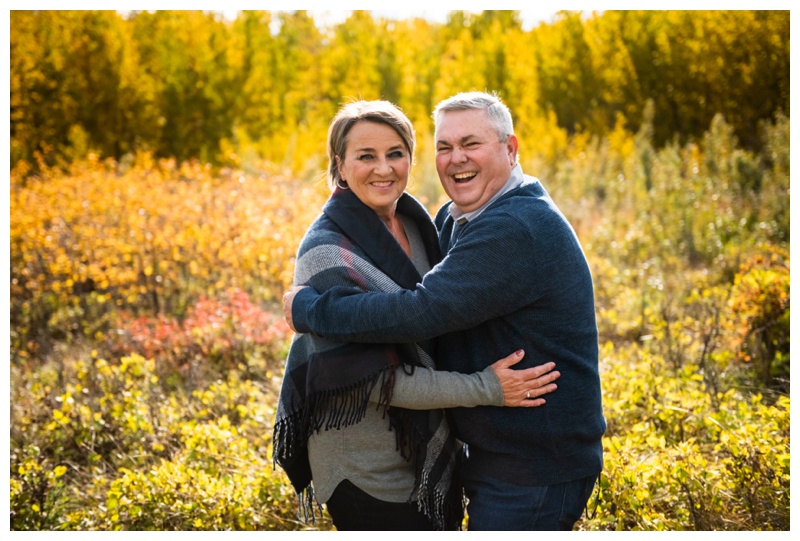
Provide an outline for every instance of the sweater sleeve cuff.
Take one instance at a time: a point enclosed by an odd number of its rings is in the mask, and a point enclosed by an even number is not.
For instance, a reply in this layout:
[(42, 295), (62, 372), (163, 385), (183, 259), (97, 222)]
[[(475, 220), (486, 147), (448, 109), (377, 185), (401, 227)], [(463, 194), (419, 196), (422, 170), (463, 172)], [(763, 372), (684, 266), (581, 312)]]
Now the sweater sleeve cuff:
[(300, 290), (296, 293), (292, 303), (292, 322), (294, 327), (298, 333), (304, 333), (311, 332), (307, 315), (309, 306), (313, 301), (318, 293), (309, 286)]
[(504, 406), (504, 395), (501, 383), (495, 371), (490, 366), (485, 369), (482, 372), (487, 383), (493, 400), (491, 405), (498, 406)]

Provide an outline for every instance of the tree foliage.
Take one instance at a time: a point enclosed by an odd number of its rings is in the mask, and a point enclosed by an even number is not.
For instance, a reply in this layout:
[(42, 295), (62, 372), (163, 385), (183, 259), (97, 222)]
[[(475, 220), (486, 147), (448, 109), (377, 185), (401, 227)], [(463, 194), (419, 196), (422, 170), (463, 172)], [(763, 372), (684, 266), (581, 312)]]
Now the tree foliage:
[(355, 11), (345, 21), (320, 30), (307, 12), (242, 11), (233, 22), (213, 13), (194, 11), (130, 12), (124, 16), (110, 11), (11, 11), (11, 165), (22, 159), (34, 163), (37, 152), (51, 164), (92, 151), (118, 160), (126, 153), (149, 150), (155, 157), (196, 158), (230, 166), (249, 153), (299, 169), (318, 158), (330, 118), (341, 103), (351, 98), (390, 99), (406, 110), (420, 133), (430, 132), (430, 112), (436, 102), (460, 91), (472, 89), (497, 91), (518, 117), (518, 135), (529, 142), (550, 136), (538, 121), (550, 117), (568, 133), (585, 131), (602, 136), (612, 131), (623, 118), (629, 131), (636, 132), (645, 120), (646, 104), (653, 103), (653, 143), (659, 148), (677, 136), (684, 142), (705, 132), (714, 115), (722, 114), (746, 149), (758, 146), (758, 122), (789, 111), (789, 11), (605, 11), (597, 15), (563, 11), (555, 21), (524, 32), (517, 11), (452, 12), (445, 23), (377, 18), (367, 11)]

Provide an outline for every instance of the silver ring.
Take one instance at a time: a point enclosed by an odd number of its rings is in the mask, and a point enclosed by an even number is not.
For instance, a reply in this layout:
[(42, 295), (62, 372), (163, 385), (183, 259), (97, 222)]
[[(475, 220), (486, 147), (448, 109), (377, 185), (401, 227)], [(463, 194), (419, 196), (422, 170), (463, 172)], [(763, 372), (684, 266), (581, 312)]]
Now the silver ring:
[(530, 399), (530, 392), (529, 390), (526, 394), (526, 398), (529, 399)]

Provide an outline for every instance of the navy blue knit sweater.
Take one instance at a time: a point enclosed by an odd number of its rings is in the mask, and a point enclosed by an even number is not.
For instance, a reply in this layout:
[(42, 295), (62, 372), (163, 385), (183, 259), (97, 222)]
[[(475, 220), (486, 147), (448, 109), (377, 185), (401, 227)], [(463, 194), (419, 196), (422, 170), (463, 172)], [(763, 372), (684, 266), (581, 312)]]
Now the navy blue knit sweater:
[(592, 279), (586, 258), (573, 230), (538, 180), (528, 176), (521, 186), (506, 193), (465, 226), (456, 226), (445, 205), (435, 218), (445, 259), (427, 274), (415, 291), (364, 294), (347, 288), (334, 288), (321, 295), (310, 289), (299, 291), (293, 302), (293, 322), (298, 332), (312, 332), (333, 340), (364, 342), (408, 342), (437, 337), (437, 368), (471, 374), (521, 348), (526, 352), (521, 369), (554, 360), (560, 373), (557, 391), (546, 396), (547, 404), (537, 408), (474, 407), (451, 410), (458, 436), (469, 445), (470, 458), (487, 474), (524, 485), (555, 484), (597, 474), (602, 470), (602, 439), (606, 426), (602, 410), (598, 358), (598, 342)]

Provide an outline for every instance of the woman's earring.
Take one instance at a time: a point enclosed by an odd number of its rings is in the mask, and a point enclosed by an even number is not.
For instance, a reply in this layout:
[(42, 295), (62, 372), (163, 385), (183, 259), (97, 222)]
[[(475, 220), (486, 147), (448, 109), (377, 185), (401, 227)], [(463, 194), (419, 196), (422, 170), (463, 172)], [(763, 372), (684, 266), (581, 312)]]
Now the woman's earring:
[[(339, 178), (336, 182), (337, 187), (338, 187), (341, 189), (345, 190), (349, 189), (349, 187), (346, 180)], [(345, 183), (344, 186), (340, 183), (343, 182)]]

